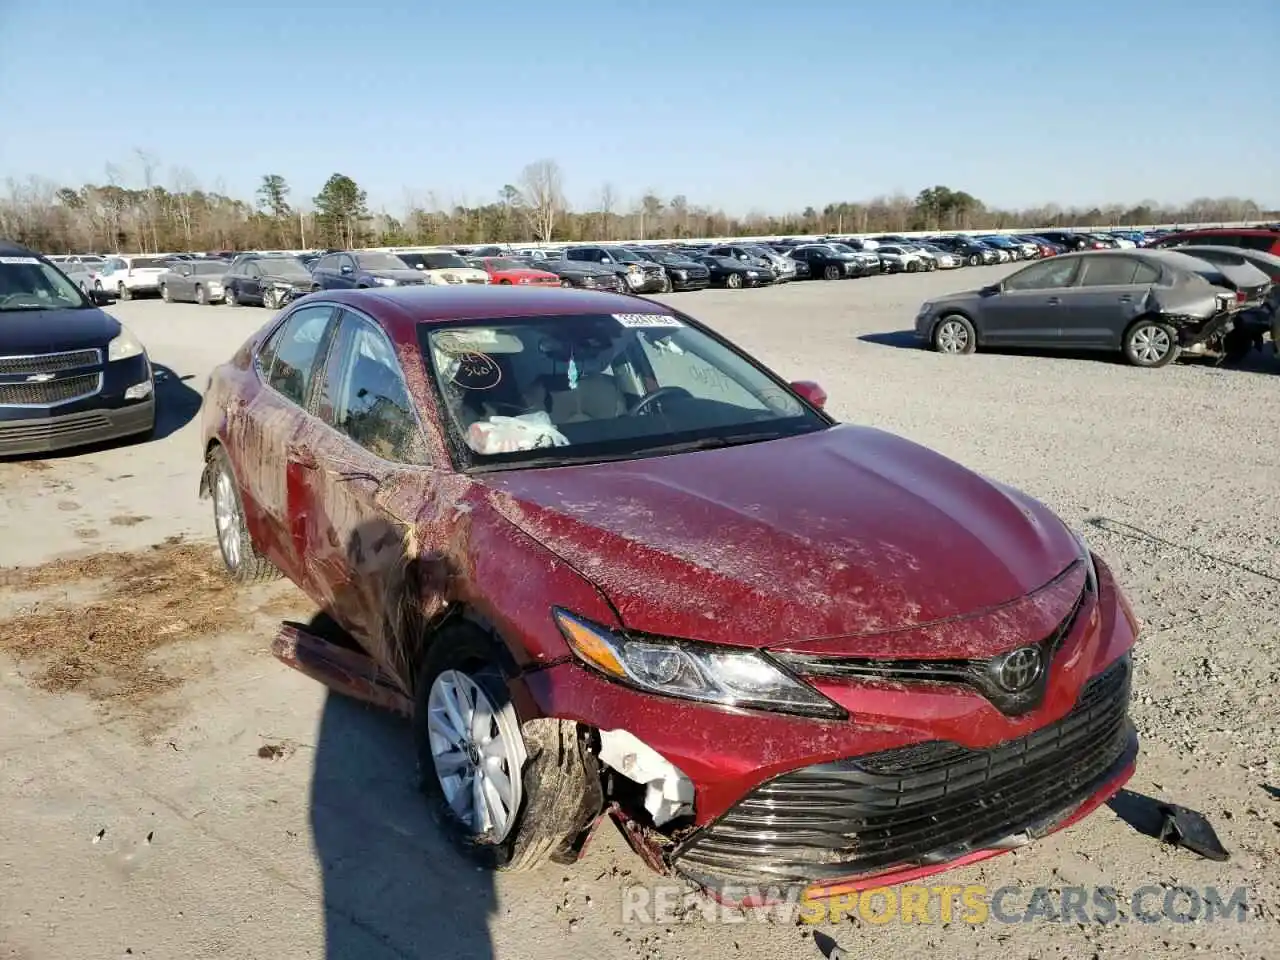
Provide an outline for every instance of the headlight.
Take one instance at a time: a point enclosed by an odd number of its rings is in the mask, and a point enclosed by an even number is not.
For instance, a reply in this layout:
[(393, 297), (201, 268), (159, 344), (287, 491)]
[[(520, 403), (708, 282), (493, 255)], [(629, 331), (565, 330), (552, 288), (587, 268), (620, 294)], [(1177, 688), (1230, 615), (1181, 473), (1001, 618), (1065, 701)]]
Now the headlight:
[(687, 271), (681, 270), (674, 270), (672, 273), (675, 279), (682, 280), (682, 281), (687, 279)]
[(724, 647), (656, 638), (631, 638), (557, 608), (552, 611), (557, 624), (572, 649), (587, 665), (615, 680), (647, 692), (712, 704), (769, 709), (815, 717), (844, 719), (847, 712), (813, 688), (796, 679), (759, 651)]
[(745, 274), (749, 277), (758, 277), (758, 272), (754, 270), (748, 270)]
[(392, 286), (397, 285), (397, 281), (391, 278), (377, 277), (373, 277), (373, 282), (378, 285), (383, 286)]
[(130, 358), (144, 354), (144, 349), (142, 345), (127, 328), (122, 325), (120, 334), (110, 341), (108, 348), (108, 361), (116, 361)]
[(517, 282), (520, 284), (526, 284), (530, 283), (530, 277), (520, 277)]

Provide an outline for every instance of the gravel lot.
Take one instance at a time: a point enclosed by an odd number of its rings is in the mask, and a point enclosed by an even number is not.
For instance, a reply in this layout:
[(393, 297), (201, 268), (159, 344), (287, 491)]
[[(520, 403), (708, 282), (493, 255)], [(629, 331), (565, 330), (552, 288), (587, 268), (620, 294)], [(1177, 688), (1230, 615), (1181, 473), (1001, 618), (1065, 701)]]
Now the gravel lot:
[[(163, 430), (154, 442), (0, 467), (0, 568), (74, 558), (35, 574), (0, 573), (0, 615), (12, 624), (87, 622), (142, 645), (103, 679), (84, 683), (72, 658), (59, 674), (38, 658), (0, 655), (0, 957), (304, 958), (755, 958), (773, 960), (820, 956), (811, 928), (753, 918), (735, 925), (696, 921), (654, 926), (621, 923), (623, 888), (655, 880), (609, 829), (576, 867), (494, 879), (467, 866), (442, 841), (413, 790), (408, 733), (401, 723), (335, 697), (272, 659), (266, 648), (279, 618), (312, 613), (288, 584), (241, 594), (201, 585), (201, 569), (168, 583), (141, 556), (122, 569), (102, 552), (180, 549), (165, 538), (213, 539), (208, 504), (195, 499), (200, 455), (195, 414), (208, 372), (268, 316), (265, 311), (133, 302), (112, 307), (172, 374), (162, 387)], [(1219, 864), (1155, 841), (1106, 808), (1063, 835), (934, 881), (1023, 888), (1104, 885), (1128, 893), (1147, 884), (1249, 889), (1247, 922), (886, 924), (851, 921), (820, 927), (852, 957), (991, 954), (1014, 957), (1264, 957), (1280, 944), (1280, 511), (1280, 364), (1260, 358), (1253, 369), (1226, 371), (1198, 362), (1145, 372), (1112, 361), (1003, 354), (945, 358), (917, 349), (904, 333), (923, 298), (989, 282), (1008, 267), (746, 291), (712, 291), (671, 298), (793, 378), (815, 378), (828, 389), (834, 414), (901, 433), (1039, 497), (1084, 531), (1115, 569), (1146, 626), (1139, 648), (1135, 712), (1145, 749), (1130, 790), (1207, 813), (1233, 857)]]

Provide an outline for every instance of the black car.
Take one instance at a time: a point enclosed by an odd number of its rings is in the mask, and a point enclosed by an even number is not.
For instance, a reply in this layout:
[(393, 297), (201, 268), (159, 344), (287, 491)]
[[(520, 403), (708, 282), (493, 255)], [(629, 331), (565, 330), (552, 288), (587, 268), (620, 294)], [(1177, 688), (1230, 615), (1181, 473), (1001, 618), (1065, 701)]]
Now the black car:
[(293, 256), (250, 255), (237, 256), (222, 279), (225, 304), (232, 307), (246, 304), (261, 305), (271, 309), (278, 309), (286, 303), (315, 289), (313, 275), (299, 259)]
[(383, 286), (424, 285), (428, 283), (420, 271), (411, 267), (396, 255), (382, 252), (356, 252), (346, 251), (326, 255), (320, 258), (311, 268), (311, 289), (356, 289)]
[(120, 322), (98, 308), (107, 298), (99, 293), (91, 300), (47, 259), (22, 246), (0, 241), (0, 456), (28, 455), (120, 438), (150, 436), (155, 426), (155, 383), (150, 361), (142, 344)]
[(1042, 231), (1038, 235), (1054, 244), (1062, 246), (1066, 251), (1078, 251), (1092, 247), (1092, 242), (1085, 234), (1068, 231)]
[(944, 236), (930, 239), (930, 243), (957, 255), (969, 266), (991, 265), (999, 261), (999, 255), (995, 249), (988, 245), (964, 236)]
[(629, 292), (636, 293), (661, 292), (667, 288), (668, 281), (665, 269), (660, 265), (643, 258), (625, 247), (590, 245), (567, 246), (562, 257), (568, 261), (591, 262), (612, 269)]
[(677, 291), (688, 291), (705, 289), (711, 285), (710, 270), (704, 265), (685, 254), (666, 250), (635, 248), (634, 252), (640, 256), (662, 266), (665, 270), (668, 281), (667, 289)]
[(561, 278), (561, 286), (612, 292), (629, 293), (629, 289), (617, 275), (614, 270), (592, 262), (545, 258), (533, 258), (517, 257), (518, 262), (525, 263), (531, 267), (553, 273)]
[(828, 280), (837, 280), (862, 275), (865, 269), (856, 254), (841, 252), (826, 244), (806, 244), (790, 249), (789, 256), (798, 261), (802, 261), (808, 264), (811, 278), (820, 278)]
[(772, 269), (762, 264), (743, 262), (731, 257), (722, 257), (703, 255), (698, 261), (708, 268), (712, 286), (725, 287), (732, 289), (770, 285), (775, 281)]

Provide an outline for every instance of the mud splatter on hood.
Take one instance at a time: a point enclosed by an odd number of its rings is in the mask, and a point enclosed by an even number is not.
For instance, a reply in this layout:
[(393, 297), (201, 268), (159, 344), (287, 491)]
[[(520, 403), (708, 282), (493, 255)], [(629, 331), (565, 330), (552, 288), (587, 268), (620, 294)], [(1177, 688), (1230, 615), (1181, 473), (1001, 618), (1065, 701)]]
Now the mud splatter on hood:
[(910, 441), (866, 427), (840, 426), (823, 432), (779, 441), (633, 461), (495, 474), (485, 478), (495, 509), (589, 577), (606, 593), (627, 626), (639, 631), (755, 646), (812, 638), (866, 634), (973, 614), (1014, 601), (1055, 578), (1078, 557), (1070, 531), (1045, 507)]

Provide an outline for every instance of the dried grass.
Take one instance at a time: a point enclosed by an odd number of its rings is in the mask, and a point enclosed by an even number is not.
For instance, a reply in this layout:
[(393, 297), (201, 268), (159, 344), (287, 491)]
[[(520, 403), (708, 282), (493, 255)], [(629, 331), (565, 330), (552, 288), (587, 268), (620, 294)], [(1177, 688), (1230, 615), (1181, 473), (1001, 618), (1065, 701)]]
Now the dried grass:
[[(47, 598), (0, 622), (0, 646), (21, 661), (41, 664), (34, 681), (44, 689), (55, 691), (82, 689), (98, 699), (146, 699), (178, 683), (154, 666), (150, 655), (174, 642), (201, 639), (248, 626), (252, 619), (235, 587), (224, 575), (214, 547), (173, 538), (142, 551), (101, 553), (52, 561), (41, 566), (0, 569), (0, 590), (44, 593)], [(79, 602), (69, 599), (71, 587), (83, 587), (88, 598)], [(62, 596), (47, 596), (61, 586)]]

